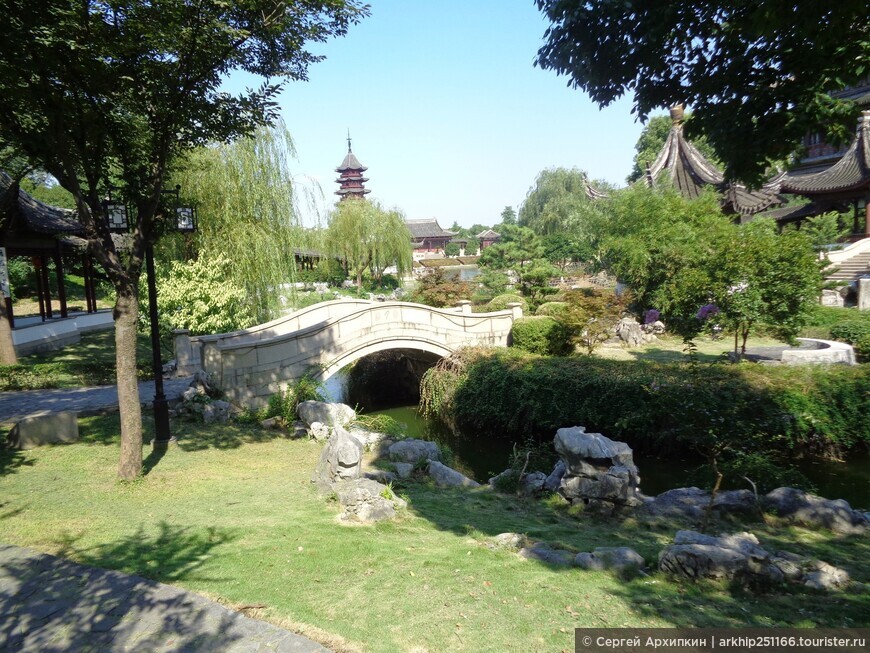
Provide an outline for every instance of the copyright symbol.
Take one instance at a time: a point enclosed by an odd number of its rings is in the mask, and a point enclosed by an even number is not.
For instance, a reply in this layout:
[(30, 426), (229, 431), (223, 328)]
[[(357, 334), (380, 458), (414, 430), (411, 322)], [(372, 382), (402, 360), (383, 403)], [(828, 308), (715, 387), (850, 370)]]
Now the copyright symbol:
[(591, 646), (592, 642), (592, 638), (586, 635), (583, 639), (583, 645), (586, 646)]

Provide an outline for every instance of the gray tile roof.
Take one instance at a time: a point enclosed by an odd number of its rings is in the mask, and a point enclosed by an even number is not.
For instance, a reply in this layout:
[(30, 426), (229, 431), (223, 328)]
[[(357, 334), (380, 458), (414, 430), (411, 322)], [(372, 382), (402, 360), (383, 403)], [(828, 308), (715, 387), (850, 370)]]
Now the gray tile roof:
[(757, 190), (751, 190), (741, 184), (725, 180), (723, 173), (713, 164), (690, 142), (683, 135), (683, 116), (681, 108), (675, 107), (671, 112), (673, 123), (666, 142), (653, 164), (648, 168), (645, 181), (649, 186), (653, 186), (664, 174), (670, 178), (683, 196), (692, 199), (697, 198), (707, 186), (716, 189), (721, 195), (721, 202), (723, 209), (742, 215), (751, 215), (784, 202), (779, 195), (779, 177), (769, 182)]
[(349, 150), (341, 164), (336, 170), (336, 172), (341, 172), (351, 170), (365, 171), (367, 168), (361, 164), (353, 153)]
[(15, 230), (27, 230), (47, 235), (62, 234), (80, 234), (84, 232), (82, 224), (77, 220), (75, 211), (57, 207), (50, 206), (32, 197), (20, 188), (18, 183), (6, 173), (0, 170), (0, 204), (3, 214), (0, 218), (0, 223), (6, 223), (10, 218), (14, 223)]
[(430, 237), (453, 237), (455, 233), (443, 229), (438, 223), (436, 219), (425, 219), (423, 220), (406, 220), (405, 223), (412, 237), (416, 239)]
[(840, 160), (826, 170), (812, 174), (787, 174), (782, 181), (783, 192), (812, 196), (810, 195), (855, 191), (870, 187), (870, 110), (865, 110), (860, 117), (855, 140)]

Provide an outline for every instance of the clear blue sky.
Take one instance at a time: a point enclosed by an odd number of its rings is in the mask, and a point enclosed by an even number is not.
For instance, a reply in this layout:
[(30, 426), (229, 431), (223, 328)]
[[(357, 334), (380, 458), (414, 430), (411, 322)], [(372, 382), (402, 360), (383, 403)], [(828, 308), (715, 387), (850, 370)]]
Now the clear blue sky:
[[(318, 199), (321, 214), (329, 211), (336, 198), (335, 170), (347, 152), (346, 137), (349, 128), (355, 155), (368, 170), (370, 197), (402, 210), (408, 219), (437, 218), (445, 229), (456, 220), (460, 225), (495, 224), (505, 205), (518, 209), (539, 172), (547, 167), (578, 167), (594, 178), (622, 185), (631, 168), (634, 146), (642, 126), (633, 119), (628, 98), (600, 111), (583, 92), (567, 88), (565, 78), (532, 65), (547, 25), (531, 0), (370, 0), (371, 16), (349, 30), (349, 34), (315, 49), (327, 58), (309, 69), (309, 82), (289, 83), (280, 100), (284, 119), (296, 143), (298, 158), (294, 165), (294, 178), (302, 183), (309, 179), (319, 183), (325, 199)], [(303, 208), (304, 222), (311, 224), (315, 215)]]

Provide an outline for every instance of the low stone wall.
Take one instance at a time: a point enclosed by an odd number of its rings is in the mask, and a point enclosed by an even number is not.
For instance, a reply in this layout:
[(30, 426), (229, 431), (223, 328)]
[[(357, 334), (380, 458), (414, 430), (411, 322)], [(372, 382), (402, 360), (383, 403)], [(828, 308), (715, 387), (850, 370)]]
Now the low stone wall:
[(818, 346), (814, 349), (787, 349), (782, 354), (782, 361), (787, 364), (796, 365), (815, 363), (824, 363), (828, 364), (835, 363), (852, 365), (857, 364), (853, 346), (841, 342), (804, 338), (798, 338), (799, 341), (806, 343), (814, 343)]
[(15, 328), (12, 333), (14, 347), (17, 356), (25, 356), (35, 353), (57, 350), (69, 345), (79, 343), (81, 334), (93, 331), (112, 329), (114, 324), (111, 309), (94, 313), (84, 314), (32, 324)]

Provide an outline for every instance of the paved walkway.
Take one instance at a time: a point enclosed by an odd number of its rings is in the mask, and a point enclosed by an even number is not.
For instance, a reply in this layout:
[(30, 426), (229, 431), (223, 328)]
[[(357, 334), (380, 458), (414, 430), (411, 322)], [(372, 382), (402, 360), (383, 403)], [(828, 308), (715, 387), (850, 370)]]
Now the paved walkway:
[[(59, 412), (64, 411), (74, 411), (84, 415), (118, 407), (117, 385), (104, 386), (12, 392), (0, 392), (0, 423), (5, 422), (17, 421), (30, 414), (41, 411)], [(169, 401), (178, 398), (189, 385), (193, 377), (164, 380), (164, 393)], [(152, 401), (154, 396), (154, 381), (146, 381), (139, 384), (140, 399), (143, 403)]]
[(19, 547), (0, 545), (0, 652), (60, 653), (69, 651), (111, 653), (124, 651), (206, 653), (329, 653), (328, 649), (308, 639), (264, 622), (251, 619), (191, 592), (131, 575), (79, 565), (70, 561)]

